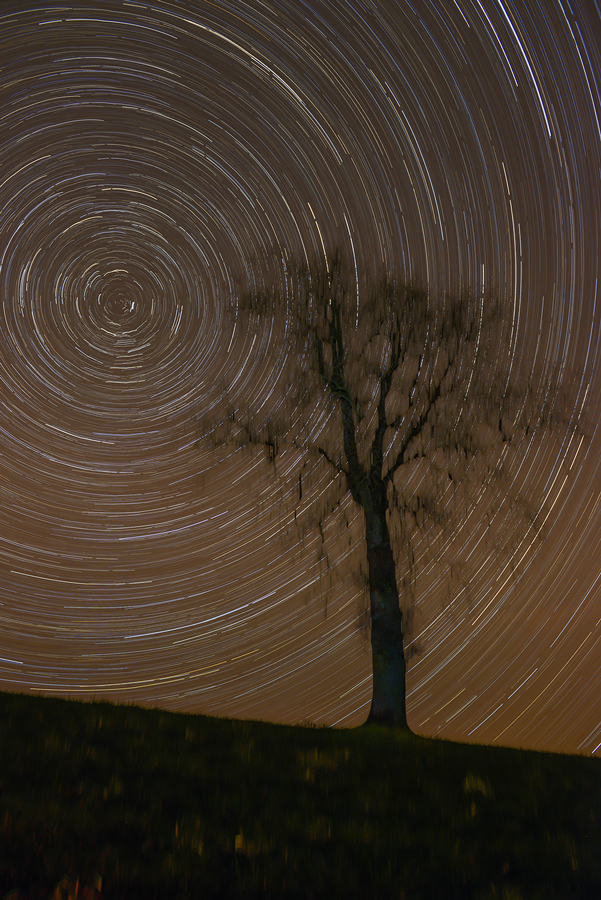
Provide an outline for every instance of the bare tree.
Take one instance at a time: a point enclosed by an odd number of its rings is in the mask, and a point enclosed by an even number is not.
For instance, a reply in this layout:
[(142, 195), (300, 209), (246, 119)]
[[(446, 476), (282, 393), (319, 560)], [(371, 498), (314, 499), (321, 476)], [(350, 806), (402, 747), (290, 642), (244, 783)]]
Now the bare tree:
[[(364, 515), (373, 667), (373, 694), (369, 720), (407, 727), (405, 696), (407, 602), (400, 604), (398, 594), (410, 596), (418, 569), (417, 544), (436, 533), (443, 536), (469, 508), (475, 484), (477, 493), (496, 480), (506, 478), (506, 492), (528, 527), (536, 527), (537, 511), (515, 492), (506, 471), (509, 452), (528, 429), (553, 426), (554, 408), (550, 391), (540, 403), (535, 385), (512, 369), (510, 326), (501, 303), (489, 297), (446, 297), (433, 301), (428, 292), (385, 273), (377, 277), (362, 275), (337, 251), (316, 261), (264, 260), (250, 268), (251, 276), (236, 303), (237, 330), (255, 334), (268, 330), (271, 344), (279, 348), (278, 392), (285, 400), (276, 404), (247, 397), (243, 403), (225, 387), (223, 410), (211, 413), (204, 433), (215, 441), (262, 446), (273, 464), (284, 447), (293, 446), (324, 459), (332, 472), (332, 506), (347, 490)], [(299, 503), (302, 498), (302, 475), (299, 471)]]

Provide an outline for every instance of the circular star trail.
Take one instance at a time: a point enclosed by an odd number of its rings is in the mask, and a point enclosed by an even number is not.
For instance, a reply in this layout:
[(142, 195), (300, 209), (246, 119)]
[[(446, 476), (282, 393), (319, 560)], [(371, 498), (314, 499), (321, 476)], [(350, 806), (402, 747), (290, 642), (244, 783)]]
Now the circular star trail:
[[(512, 366), (529, 374), (540, 397), (553, 379), (570, 397), (569, 423), (549, 441), (532, 442), (509, 472), (514, 485), (533, 486), (540, 497), (537, 528), (504, 548), (479, 539), (478, 519), (468, 516), (439, 567), (427, 567), (417, 586), (411, 638), (422, 652), (408, 661), (409, 724), (420, 733), (582, 752), (600, 752), (601, 622), (599, 419), (599, 267), (601, 131), (600, 16), (590, 3), (549, 0), (528, 10), (510, 0), (295, 2), (99, 2), (20, 4), (0, 14), (0, 685), (2, 689), (132, 702), (216, 714), (351, 726), (367, 717), (372, 662), (366, 637), (360, 518), (348, 495), (320, 529), (293, 525), (301, 453), (282, 453), (275, 474), (262, 455), (232, 444), (213, 449), (203, 439), (203, 422), (220, 419), (225, 391), (268, 411), (286, 402), (277, 388), (286, 363), (279, 336), (267, 328), (247, 333), (235, 310), (241, 281), (255, 260), (271, 255), (313, 257), (336, 245), (366, 270), (390, 269), (427, 285), (433, 296), (447, 291), (498, 294), (511, 310)], [(303, 504), (319, 512), (328, 493), (329, 472), (315, 463)]]

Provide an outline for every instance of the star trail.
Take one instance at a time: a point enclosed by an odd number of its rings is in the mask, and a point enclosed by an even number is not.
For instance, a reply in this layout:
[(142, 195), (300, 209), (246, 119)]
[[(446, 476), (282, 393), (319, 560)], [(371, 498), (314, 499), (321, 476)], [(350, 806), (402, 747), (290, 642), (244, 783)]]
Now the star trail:
[(273, 469), (254, 448), (204, 441), (204, 422), (221, 416), (224, 390), (270, 409), (286, 401), (277, 387), (286, 362), (277, 330), (245, 332), (235, 313), (241, 279), (262, 254), (314, 258), (336, 244), (360, 267), (389, 269), (426, 285), (433, 296), (449, 292), (496, 293), (510, 307), (513, 366), (529, 372), (540, 394), (554, 378), (570, 395), (568, 422), (551, 440), (531, 440), (509, 470), (514, 485), (534, 486), (541, 499), (535, 528), (500, 547), (483, 538), (480, 504), (417, 582), (410, 639), (421, 651), (408, 659), (408, 720), (422, 734), (589, 754), (601, 753), (601, 502), (599, 245), (601, 205), (601, 10), (596, 2), (547, 0), (525, 5), (507, 0), (416, 0), (143, 2), (3, 3), (0, 24), (0, 689), (111, 700), (192, 712), (351, 727), (364, 721), (370, 706), (371, 656), (365, 632), (367, 596), (358, 573), (363, 563), (360, 514), (348, 494), (322, 524), (325, 544), (314, 521), (332, 480), (326, 465), (311, 464), (303, 494), (306, 528), (295, 523), (302, 452), (288, 448)]

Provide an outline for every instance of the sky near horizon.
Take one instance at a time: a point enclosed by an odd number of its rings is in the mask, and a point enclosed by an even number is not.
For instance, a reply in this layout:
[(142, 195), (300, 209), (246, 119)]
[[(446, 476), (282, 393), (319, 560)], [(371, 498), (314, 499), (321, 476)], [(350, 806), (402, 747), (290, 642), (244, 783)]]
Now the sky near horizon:
[(442, 557), (424, 567), (415, 589), (407, 689), (409, 723), (420, 734), (601, 755), (601, 441), (597, 427), (600, 412), (601, 10), (596, 0), (542, 0), (527, 5), (506, 0), (146, 2), (90, 0), (78, 3), (3, 3), (0, 24), (0, 689), (137, 703), (190, 712), (351, 727), (366, 719), (370, 703), (371, 657), (366, 637), (360, 512), (348, 496), (323, 523), (329, 565), (314, 518), (328, 492), (329, 472), (309, 462), (306, 528), (294, 524), (300, 454), (289, 450), (270, 468), (262, 454), (233, 445), (212, 449), (201, 432), (229, 389), (278, 405), (275, 333), (233, 334), (230, 310), (249, 260), (275, 253), (314, 257), (335, 244), (367, 271), (390, 270), (426, 285), (433, 297), (449, 291), (499, 295), (511, 311), (513, 360), (543, 394), (551, 382), (566, 391), (572, 406), (552, 440), (537, 436), (510, 465), (511, 481), (537, 496), (537, 529), (484, 541), (482, 505), (463, 521)]

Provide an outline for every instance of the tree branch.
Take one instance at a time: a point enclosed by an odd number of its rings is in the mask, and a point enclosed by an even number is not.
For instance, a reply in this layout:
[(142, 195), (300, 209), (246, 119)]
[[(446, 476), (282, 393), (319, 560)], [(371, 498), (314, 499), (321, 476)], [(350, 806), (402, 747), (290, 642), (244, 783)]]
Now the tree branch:
[[(442, 392), (442, 385), (451, 367), (452, 362), (450, 359), (448, 364), (440, 378), (430, 398), (424, 411), (413, 425), (409, 433), (404, 439), (401, 447), (398, 452), (394, 462), (390, 467), (384, 477), (386, 483), (392, 481), (394, 474), (401, 464), (410, 444), (420, 433), (426, 424), (431, 411), (435, 406)], [(420, 357), (420, 363), (417, 374), (411, 389), (411, 394), (416, 387), (421, 367), (422, 356)]]
[(327, 452), (320, 446), (317, 445), (315, 448), (321, 456), (322, 455), (327, 461), (327, 462), (341, 474), (344, 474), (348, 479), (348, 474), (342, 465), (331, 458)]
[[(398, 328), (392, 340), (391, 355), (390, 362), (385, 373), (380, 379), (380, 390), (378, 404), (378, 424), (371, 449), (371, 464), (369, 474), (370, 483), (382, 480), (383, 462), (383, 445), (385, 434), (389, 426), (386, 414), (386, 399), (390, 390), (394, 373), (400, 361), (401, 349), (400, 331)], [(415, 386), (421, 367), (421, 356), (414, 384)]]

